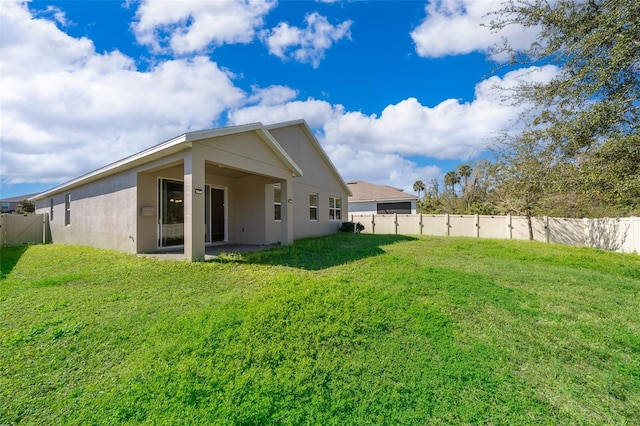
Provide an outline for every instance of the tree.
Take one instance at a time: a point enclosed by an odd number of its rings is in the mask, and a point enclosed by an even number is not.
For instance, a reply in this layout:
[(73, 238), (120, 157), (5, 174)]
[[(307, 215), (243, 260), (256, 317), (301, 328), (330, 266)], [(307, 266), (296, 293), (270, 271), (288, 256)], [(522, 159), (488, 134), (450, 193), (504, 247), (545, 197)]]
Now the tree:
[(548, 186), (551, 181), (550, 176), (555, 165), (554, 160), (550, 157), (545, 145), (536, 140), (531, 140), (521, 135), (514, 138), (506, 137), (496, 150), (495, 186), (492, 192), (493, 202), (502, 214), (516, 214), (526, 216), (527, 220), (530, 240), (534, 239), (532, 217), (538, 214), (543, 201), (548, 192)]
[(35, 203), (31, 201), (25, 199), (18, 202), (16, 208), (16, 213), (23, 214), (35, 213)]
[(462, 189), (462, 197), (464, 200), (465, 205), (467, 210), (469, 210), (471, 202), (470, 197), (468, 183), (469, 178), (472, 174), (473, 169), (467, 164), (460, 164), (456, 170), (461, 183)]
[(423, 182), (420, 180), (418, 180), (414, 182), (413, 186), (413, 190), (417, 192), (418, 194), (418, 199), (420, 199), (420, 193), (425, 190), (425, 186)]
[[(507, 41), (493, 53), (510, 55), (510, 65), (535, 65), (552, 64), (558, 67), (558, 73), (550, 82), (543, 84), (523, 84), (518, 87), (513, 98), (516, 104), (529, 107), (522, 116), (525, 126), (519, 141), (532, 141), (554, 154), (553, 158), (564, 157), (581, 171), (597, 177), (595, 187), (615, 188), (617, 201), (625, 203), (637, 194), (637, 167), (616, 167), (619, 156), (612, 153), (638, 152), (640, 111), (640, 2), (636, 0), (508, 0), (490, 23), (493, 30), (498, 31), (508, 26), (518, 25), (527, 30), (539, 31), (539, 36), (528, 48), (519, 51), (511, 47)], [(618, 185), (621, 181), (633, 183), (629, 186)]]
[(450, 189), (451, 193), (455, 196), (455, 185), (459, 183), (460, 182), (460, 178), (458, 174), (454, 171), (450, 171), (445, 174), (444, 178), (444, 182), (445, 188), (446, 188)]

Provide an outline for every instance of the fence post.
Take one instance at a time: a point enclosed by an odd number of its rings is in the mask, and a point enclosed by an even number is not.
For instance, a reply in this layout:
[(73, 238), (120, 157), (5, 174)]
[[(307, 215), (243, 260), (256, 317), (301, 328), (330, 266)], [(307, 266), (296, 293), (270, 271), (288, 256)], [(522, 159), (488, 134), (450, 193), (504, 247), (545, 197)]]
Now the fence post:
[(507, 217), (508, 238), (509, 240), (513, 239), (513, 234), (512, 217), (510, 213)]
[(49, 213), (45, 213), (44, 215), (43, 213), (42, 228), (42, 244), (46, 244), (47, 243), (46, 238), (46, 226), (48, 221), (48, 217)]
[(423, 226), (424, 228), (423, 221), (423, 214), (420, 214), (419, 223), (420, 235), (423, 235)]
[(475, 217), (475, 237), (478, 238), (480, 237), (480, 218), (479, 214), (476, 214)]
[(398, 233), (399, 224), (398, 223), (398, 217), (397, 213), (394, 213), (394, 232), (396, 236)]
[(550, 239), (549, 217), (548, 216), (544, 216), (544, 220), (545, 238), (545, 242), (548, 243), (549, 243)]
[(448, 214), (447, 213), (445, 217), (446, 225), (446, 236), (450, 236), (450, 215)]
[(373, 213), (371, 216), (371, 226), (372, 234), (375, 234), (375, 216)]
[(636, 221), (640, 221), (640, 218), (635, 217), (631, 215), (630, 221), (631, 219), (631, 232), (632, 236), (631, 243), (631, 250), (636, 252), (636, 253), (640, 255), (640, 241), (637, 241), (636, 236), (636, 225), (637, 227)]

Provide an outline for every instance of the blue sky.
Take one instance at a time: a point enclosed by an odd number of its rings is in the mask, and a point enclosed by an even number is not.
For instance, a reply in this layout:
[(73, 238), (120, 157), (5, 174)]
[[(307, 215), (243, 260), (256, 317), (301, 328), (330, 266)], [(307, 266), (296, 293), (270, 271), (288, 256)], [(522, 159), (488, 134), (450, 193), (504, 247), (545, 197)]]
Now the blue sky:
[(547, 81), (557, 71), (552, 67), (493, 71), (503, 58), (492, 57), (489, 49), (505, 35), (515, 47), (528, 45), (537, 35), (511, 26), (506, 34), (494, 34), (482, 25), (501, 2), (490, 0), (394, 1), (279, 1), (271, 0), (165, 1), (38, 1), (0, 0), (0, 197), (9, 197), (42, 191), (188, 131), (259, 121), (265, 124), (305, 118), (345, 180), (364, 180), (412, 191), (413, 181), (439, 179), (459, 164), (482, 157), (497, 133), (509, 127), (520, 110), (505, 102), (498, 87), (509, 88), (523, 80)]

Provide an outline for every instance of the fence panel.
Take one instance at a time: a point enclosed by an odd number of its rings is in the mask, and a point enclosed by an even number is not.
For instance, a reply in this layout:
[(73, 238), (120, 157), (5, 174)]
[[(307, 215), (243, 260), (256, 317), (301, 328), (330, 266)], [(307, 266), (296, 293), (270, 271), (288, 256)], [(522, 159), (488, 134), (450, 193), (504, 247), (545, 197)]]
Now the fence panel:
[(374, 216), (375, 224), (373, 232), (376, 234), (396, 234), (395, 214), (379, 214)]
[(419, 235), (422, 233), (421, 226), (420, 215), (398, 214), (396, 219), (397, 223), (397, 233), (405, 235)]
[(581, 219), (553, 218), (549, 218), (549, 242), (568, 245), (579, 246), (586, 246), (586, 239), (588, 230), (585, 225), (587, 224), (585, 220)]
[(450, 215), (449, 220), (450, 228), (449, 235), (452, 236), (472, 237), (476, 236), (476, 229), (475, 216), (461, 215)]
[(509, 216), (487, 216), (481, 215), (479, 218), (479, 238), (510, 239), (509, 228)]
[(357, 223), (361, 223), (364, 227), (363, 233), (369, 233), (369, 234), (373, 233), (374, 223), (374, 215), (370, 214), (350, 214), (350, 221)]
[(34, 243), (41, 243), (45, 242), (45, 227), (48, 221), (45, 220), (45, 215), (41, 214), (20, 215), (16, 214), (2, 214), (0, 217), (0, 245), (3, 247), (20, 245)]
[(640, 217), (633, 217), (629, 218), (628, 217), (629, 225), (627, 236), (625, 242), (622, 246), (622, 251), (631, 253), (635, 251), (640, 255)]
[[(416, 235), (453, 236), (524, 240), (529, 240), (529, 230), (527, 218), (522, 216), (439, 215), (373, 214), (350, 214), (352, 222), (361, 222), (365, 227), (363, 233)], [(580, 219), (532, 217), (533, 236), (536, 241), (578, 246), (583, 246), (628, 253), (635, 252), (640, 253), (640, 218), (636, 217), (626, 218)]]
[(634, 220), (638, 220), (638, 218), (603, 218), (599, 219), (586, 219), (586, 228), (587, 232), (586, 241), (586, 245), (590, 247), (613, 251), (626, 252), (640, 251), (634, 241)]
[(448, 234), (447, 215), (423, 215), (422, 218), (423, 223), (423, 227), (422, 231), (424, 235), (445, 236)]

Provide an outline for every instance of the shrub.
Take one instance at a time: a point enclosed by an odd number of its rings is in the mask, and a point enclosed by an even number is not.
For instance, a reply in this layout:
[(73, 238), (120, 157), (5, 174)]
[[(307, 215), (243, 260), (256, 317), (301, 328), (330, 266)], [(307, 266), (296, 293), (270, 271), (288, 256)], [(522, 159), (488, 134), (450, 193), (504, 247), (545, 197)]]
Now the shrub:
[(352, 222), (343, 222), (339, 228), (339, 232), (344, 233), (360, 233), (366, 227), (359, 222), (356, 223)]

